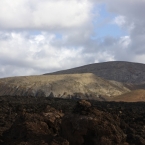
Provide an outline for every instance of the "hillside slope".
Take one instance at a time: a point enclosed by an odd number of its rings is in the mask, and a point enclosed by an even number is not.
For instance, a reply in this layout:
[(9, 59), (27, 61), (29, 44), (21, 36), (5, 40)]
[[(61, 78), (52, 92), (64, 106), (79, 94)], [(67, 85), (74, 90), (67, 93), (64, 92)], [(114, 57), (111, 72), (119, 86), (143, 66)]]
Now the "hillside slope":
[(96, 75), (89, 73), (85, 73), (87, 74), (80, 74), (50, 75), (30, 76), (20, 77), (16, 77), (6, 78), (0, 79), (0, 96), (8, 95), (9, 96), (32, 96), (61, 97), (66, 98), (78, 95), (79, 98), (83, 97), (83, 99), (97, 99), (103, 96), (115, 96), (123, 94), (130, 91), (130, 90), (123, 86), (123, 84), (121, 83), (116, 82), (112, 81), (108, 81), (96, 76)]
[(145, 90), (141, 89), (137, 89), (139, 90), (135, 90), (124, 94), (118, 96), (114, 98), (113, 97), (113, 101), (117, 101), (117, 102), (121, 101), (126, 102), (145, 102)]
[[(108, 80), (114, 80), (120, 82), (129, 83), (140, 84), (145, 82), (145, 64), (136, 63), (128, 62), (119, 61), (116, 61), (112, 62), (107, 62), (91, 64), (79, 67), (66, 70), (64, 70), (52, 73), (50, 74), (67, 74), (84, 73), (92, 73), (98, 76)], [(45, 74), (46, 75), (49, 73)]]

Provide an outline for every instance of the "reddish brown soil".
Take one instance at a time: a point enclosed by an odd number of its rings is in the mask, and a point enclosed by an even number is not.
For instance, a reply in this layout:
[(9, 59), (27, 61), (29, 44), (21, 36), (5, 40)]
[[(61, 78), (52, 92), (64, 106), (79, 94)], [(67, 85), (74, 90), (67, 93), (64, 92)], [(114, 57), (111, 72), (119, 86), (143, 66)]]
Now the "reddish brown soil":
[(143, 89), (137, 89), (139, 90), (135, 90), (128, 93), (122, 94), (124, 95), (120, 95), (116, 97), (115, 96), (113, 100), (116, 101), (131, 102), (142, 102), (143, 101), (144, 103), (145, 99), (145, 90)]

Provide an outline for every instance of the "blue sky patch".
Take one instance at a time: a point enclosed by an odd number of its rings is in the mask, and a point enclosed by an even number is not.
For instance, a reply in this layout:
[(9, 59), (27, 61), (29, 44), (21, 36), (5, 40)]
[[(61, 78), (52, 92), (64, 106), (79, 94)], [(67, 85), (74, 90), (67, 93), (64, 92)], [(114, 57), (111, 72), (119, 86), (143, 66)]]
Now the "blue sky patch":
[(55, 33), (56, 40), (57, 39), (62, 39), (63, 35), (59, 33)]
[(116, 37), (120, 37), (128, 34), (127, 33), (127, 32), (120, 27), (116, 24), (114, 24), (112, 23), (114, 19), (117, 15), (118, 14), (110, 13), (111, 12), (107, 11), (107, 8), (105, 4), (101, 4), (101, 5), (95, 7), (93, 11), (93, 13), (97, 11), (99, 14), (99, 16), (94, 19), (93, 22), (94, 29), (94, 33), (92, 37), (94, 39), (96, 38), (109, 36)]

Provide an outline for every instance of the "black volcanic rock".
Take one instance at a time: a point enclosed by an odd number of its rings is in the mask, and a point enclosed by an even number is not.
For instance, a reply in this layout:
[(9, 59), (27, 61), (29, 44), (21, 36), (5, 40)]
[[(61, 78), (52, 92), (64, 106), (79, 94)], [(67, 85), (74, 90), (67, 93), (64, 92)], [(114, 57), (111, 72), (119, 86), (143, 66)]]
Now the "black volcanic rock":
[(78, 101), (67, 99), (45, 98), (37, 98), (31, 97), (18, 99), (17, 97), (0, 97), (0, 144), (3, 145), (90, 145), (145, 145), (145, 129), (144, 125), (145, 115), (145, 103), (139, 103), (107, 102), (89, 101), (83, 100)]
[(144, 83), (145, 81), (145, 64), (137, 63), (128, 62), (118, 61), (114, 61), (110, 62), (107, 62), (91, 64), (79, 67), (66, 70), (64, 70), (52, 73), (45, 74), (45, 75), (52, 74), (67, 74), (84, 73), (92, 73), (98, 76), (108, 80), (114, 80), (120, 82), (129, 83), (133, 83), (137, 84)]

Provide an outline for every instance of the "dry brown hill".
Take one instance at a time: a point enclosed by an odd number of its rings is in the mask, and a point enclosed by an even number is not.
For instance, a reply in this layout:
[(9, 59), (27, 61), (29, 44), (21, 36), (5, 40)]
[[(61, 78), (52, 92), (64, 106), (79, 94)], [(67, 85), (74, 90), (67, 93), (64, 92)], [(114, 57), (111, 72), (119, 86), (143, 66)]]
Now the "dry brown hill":
[[(145, 64), (137, 63), (128, 62), (118, 61), (111, 61), (113, 62), (109, 62), (97, 63), (91, 64), (79, 67), (66, 70), (64, 70), (52, 73), (50, 74), (67, 74), (84, 73), (92, 73), (98, 76), (108, 80), (114, 80), (119, 82), (128, 83), (138, 84), (143, 83), (145, 82)], [(45, 74), (46, 75), (49, 73)]]
[(87, 74), (75, 74), (55, 75), (48, 75), (32, 76), (16, 77), (6, 78), (0, 79), (0, 96), (5, 96), (3, 95), (12, 96), (32, 96), (61, 97), (66, 98), (74, 96), (77, 97), (85, 99), (96, 99), (101, 98), (101, 99), (105, 96), (115, 96), (123, 94), (130, 91), (128, 88), (124, 87), (122, 83), (120, 83), (113, 81), (108, 81), (96, 76), (96, 75), (89, 73), (85, 73)]
[(113, 99), (113, 101), (117, 101), (117, 102), (121, 101), (126, 102), (145, 102), (145, 90), (141, 89), (137, 89), (139, 90), (135, 90), (124, 94), (118, 96)]

